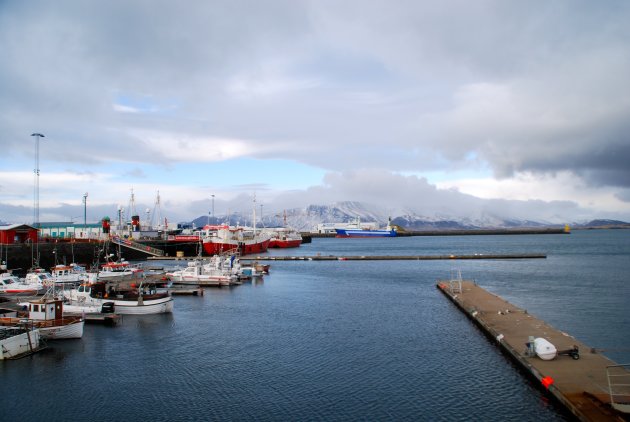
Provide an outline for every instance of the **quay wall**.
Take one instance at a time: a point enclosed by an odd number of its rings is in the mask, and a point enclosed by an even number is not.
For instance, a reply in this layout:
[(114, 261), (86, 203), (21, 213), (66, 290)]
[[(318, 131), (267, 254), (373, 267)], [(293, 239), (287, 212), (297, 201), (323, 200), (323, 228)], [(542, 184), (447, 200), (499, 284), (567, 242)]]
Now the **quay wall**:
[[(569, 234), (570, 232), (560, 228), (544, 228), (540, 229), (471, 229), (461, 230), (457, 229), (449, 230), (433, 230), (411, 231), (398, 231), (396, 235), (400, 237), (419, 236), (459, 236), (482, 235), (529, 235), (534, 234), (538, 235), (545, 234)], [(303, 232), (302, 237), (306, 236), (314, 238), (333, 238), (337, 235), (334, 233), (319, 233)]]
[[(605, 368), (616, 363), (568, 334), (558, 330), (520, 308), (485, 290), (472, 281), (447, 280), (437, 282), (437, 288), (460, 310), (532, 380), (580, 421), (621, 421), (628, 420), (628, 416), (617, 412), (611, 405), (609, 392), (604, 387), (608, 385)], [(560, 353), (553, 360), (543, 360), (529, 352), (527, 344), (530, 337), (542, 337), (552, 343)], [(579, 349), (579, 359), (567, 355), (565, 351)]]

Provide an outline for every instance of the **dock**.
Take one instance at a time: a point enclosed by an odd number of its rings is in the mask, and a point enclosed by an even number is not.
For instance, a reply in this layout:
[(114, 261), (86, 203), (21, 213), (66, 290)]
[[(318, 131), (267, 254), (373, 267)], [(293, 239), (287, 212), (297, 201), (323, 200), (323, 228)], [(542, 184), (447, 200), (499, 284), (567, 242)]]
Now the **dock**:
[(192, 286), (179, 285), (175, 286), (175, 285), (167, 290), (173, 295), (183, 295), (200, 296), (204, 296), (204, 290), (201, 286), (195, 285), (196, 286), (190, 285)]
[(347, 256), (328, 255), (300, 256), (270, 256), (242, 257), (241, 261), (337, 261), (359, 261), (382, 260), (469, 260), (492, 259), (546, 259), (546, 254), (533, 253), (531, 254), (480, 254), (458, 255), (453, 254), (445, 255), (367, 255), (355, 256), (351, 255)]
[(119, 324), (122, 319), (122, 315), (114, 313), (72, 313), (64, 312), (64, 316), (83, 316), (86, 324), (99, 324), (109, 326), (115, 326)]
[[(619, 365), (573, 337), (552, 327), (545, 322), (480, 287), (475, 282), (459, 279), (438, 281), (437, 288), (474, 322), (490, 340), (494, 343), (507, 355), (535, 382), (546, 391), (578, 419), (582, 421), (630, 421), (630, 409), (630, 373), (626, 365)], [(534, 338), (544, 338), (554, 345), (559, 353), (553, 360), (544, 360), (535, 355), (527, 345)], [(562, 352), (570, 351), (580, 350), (578, 357)], [(611, 371), (616, 378), (612, 382), (608, 375)]]

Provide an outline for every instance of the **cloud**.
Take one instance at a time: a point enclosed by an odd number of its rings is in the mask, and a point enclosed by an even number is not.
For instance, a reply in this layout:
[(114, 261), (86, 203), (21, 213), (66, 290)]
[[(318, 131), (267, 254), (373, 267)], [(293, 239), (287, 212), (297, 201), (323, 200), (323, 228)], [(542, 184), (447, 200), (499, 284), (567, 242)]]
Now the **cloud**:
[[(479, 211), (479, 198), (443, 191), (421, 179), (397, 178), (392, 175), (440, 172), (446, 177), (456, 172), (491, 170), (494, 180), (521, 182), (528, 177), (529, 200), (536, 201), (535, 192), (560, 173), (575, 198), (561, 197), (557, 211), (577, 212), (564, 202), (588, 206), (579, 195), (579, 187), (603, 191), (593, 208), (604, 213), (630, 213), (618, 207), (630, 187), (629, 147), (630, 109), (629, 3), (621, 1), (598, 3), (583, 1), (516, 3), (488, 0), (475, 2), (373, 1), (271, 1), (197, 2), (184, 7), (167, 1), (80, 3), (62, 0), (53, 4), (43, 1), (5, 3), (0, 10), (0, 49), (4, 52), (0, 73), (0, 165), (4, 172), (19, 172), (19, 178), (1, 181), (2, 203), (27, 207), (33, 147), (31, 132), (43, 132), (42, 160), (54, 174), (93, 174), (90, 178), (71, 178), (78, 190), (54, 187), (60, 199), (69, 204), (97, 185), (113, 195), (103, 202), (114, 203), (121, 190), (129, 189), (117, 177), (130, 169), (133, 180), (146, 175), (146, 191), (155, 192), (147, 166), (171, 169), (179, 163), (214, 163), (246, 157), (292, 161), (331, 172), (321, 186), (308, 186), (282, 194), (268, 187), (279, 199), (306, 203), (306, 196), (344, 200), (343, 195), (376, 200), (387, 190), (383, 180), (434, 199), (423, 204), (431, 212), (466, 212), (466, 206)], [(210, 183), (199, 176), (184, 187), (179, 179), (171, 185), (173, 199)], [(402, 208), (418, 205), (403, 193), (391, 197), (393, 207)], [(481, 196), (500, 191), (487, 185)], [(191, 211), (190, 205), (182, 205), (181, 214)]]

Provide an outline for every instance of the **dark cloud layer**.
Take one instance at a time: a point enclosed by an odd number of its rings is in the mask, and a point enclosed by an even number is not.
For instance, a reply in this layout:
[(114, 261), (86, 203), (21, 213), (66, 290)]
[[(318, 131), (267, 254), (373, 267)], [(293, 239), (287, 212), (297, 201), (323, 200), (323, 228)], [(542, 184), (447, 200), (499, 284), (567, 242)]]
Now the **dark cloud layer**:
[[(86, 2), (68, 1), (1, 2), (0, 7), (0, 51), (4, 52), (0, 75), (0, 146), (7, 161), (30, 157), (33, 146), (24, 139), (37, 129), (54, 134), (55, 146), (48, 158), (72, 165), (103, 165), (109, 161), (128, 161), (131, 167), (173, 159), (145, 133), (158, 133), (168, 137), (206, 138), (210, 150), (216, 139), (238, 139), (252, 157), (293, 160), (348, 176), (348, 171), (370, 168), (416, 173), (481, 164), (503, 179), (524, 171), (536, 174), (571, 172), (580, 183), (618, 189), (617, 198), (628, 198), (624, 190), (630, 188), (630, 138), (630, 85), (626, 82), (630, 71), (630, 2), (540, 1), (522, 3), (487, 0), (474, 2), (374, 1), (213, 1), (182, 4), (165, 1), (134, 1)], [(106, 151), (129, 150), (143, 151), (135, 156), (102, 154)], [(378, 185), (362, 186), (366, 193)]]

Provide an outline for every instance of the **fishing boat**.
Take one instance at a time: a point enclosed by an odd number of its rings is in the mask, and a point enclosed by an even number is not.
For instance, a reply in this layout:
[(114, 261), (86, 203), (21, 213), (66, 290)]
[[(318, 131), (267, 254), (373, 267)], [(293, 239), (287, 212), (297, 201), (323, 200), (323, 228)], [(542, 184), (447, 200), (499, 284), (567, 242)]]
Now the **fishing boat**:
[(144, 278), (144, 271), (140, 266), (132, 265), (127, 261), (121, 260), (119, 261), (109, 261), (102, 265), (98, 273), (98, 280), (116, 280), (120, 281), (125, 280), (132, 280)]
[(188, 262), (188, 266), (183, 269), (167, 273), (167, 278), (172, 281), (178, 284), (188, 284), (202, 286), (227, 286), (234, 284), (238, 281), (238, 271), (239, 267), (237, 258), (233, 255), (226, 258), (221, 255), (215, 255), (210, 260), (206, 261), (199, 259)]
[(266, 252), (268, 248), (270, 240), (270, 236), (263, 232), (257, 231), (256, 206), (255, 207), (256, 200), (254, 195), (253, 203), (254, 203), (253, 209), (252, 228), (239, 226), (235, 227), (226, 224), (220, 225), (208, 225), (204, 227), (201, 234), (203, 250), (208, 255), (213, 255), (227, 253), (237, 253), (241, 256)]
[(110, 283), (103, 281), (99, 281), (92, 283), (85, 283), (71, 290), (67, 293), (67, 297), (71, 305), (97, 306), (102, 309), (104, 305), (109, 307), (108, 303), (112, 303), (116, 313), (123, 315), (140, 315), (166, 313), (171, 313), (173, 309), (173, 299), (170, 293), (158, 293), (153, 286), (141, 283), (137, 287), (133, 282), (131, 285), (131, 290), (116, 290)]
[(81, 338), (83, 334), (84, 320), (81, 316), (63, 316), (63, 301), (60, 299), (52, 299), (45, 295), (45, 296), (39, 299), (30, 301), (25, 304), (28, 308), (28, 314), (27, 319), (18, 317), (4, 318), (0, 318), (0, 325), (5, 326), (12, 326), (27, 321), (39, 330), (39, 334), (41, 338), (49, 340)]
[(50, 287), (54, 286), (55, 280), (50, 272), (44, 270), (39, 268), (36, 268), (26, 274), (24, 281), (24, 283), (33, 285), (38, 286), (42, 285), (46, 289)]
[(346, 228), (336, 228), (336, 237), (338, 238), (359, 237), (363, 238), (382, 237), (395, 237), (397, 233), (395, 229), (391, 225), (391, 218), (388, 222), (388, 226), (384, 229), (370, 229), (362, 228), (360, 223), (360, 219), (358, 218), (356, 223), (351, 225)]
[(41, 349), (41, 340), (39, 330), (27, 322), (22, 322), (12, 326), (0, 326), (0, 360), (11, 359), (16, 359), (33, 353)]
[(299, 247), (303, 241), (301, 234), (297, 230), (290, 228), (272, 228), (267, 230), (270, 236), (269, 248), (290, 248)]
[(34, 295), (43, 293), (45, 289), (41, 282), (33, 283), (26, 283), (22, 281), (16, 276), (9, 273), (2, 273), (0, 276), (0, 294), (16, 296), (21, 295)]
[(266, 252), (269, 246), (270, 239), (269, 235), (251, 228), (239, 227), (234, 227), (226, 225), (208, 225), (203, 228), (202, 233), (202, 243), (205, 254), (209, 255), (213, 255), (229, 253), (238, 253), (241, 255), (246, 255)]
[(51, 274), (53, 278), (56, 285), (74, 285), (79, 284), (82, 282), (88, 281), (89, 277), (85, 267), (73, 263), (69, 265), (57, 265), (51, 269)]
[(290, 248), (299, 247), (303, 241), (301, 234), (296, 230), (287, 226), (287, 216), (285, 211), (283, 215), (283, 227), (266, 229), (270, 236), (269, 248)]

